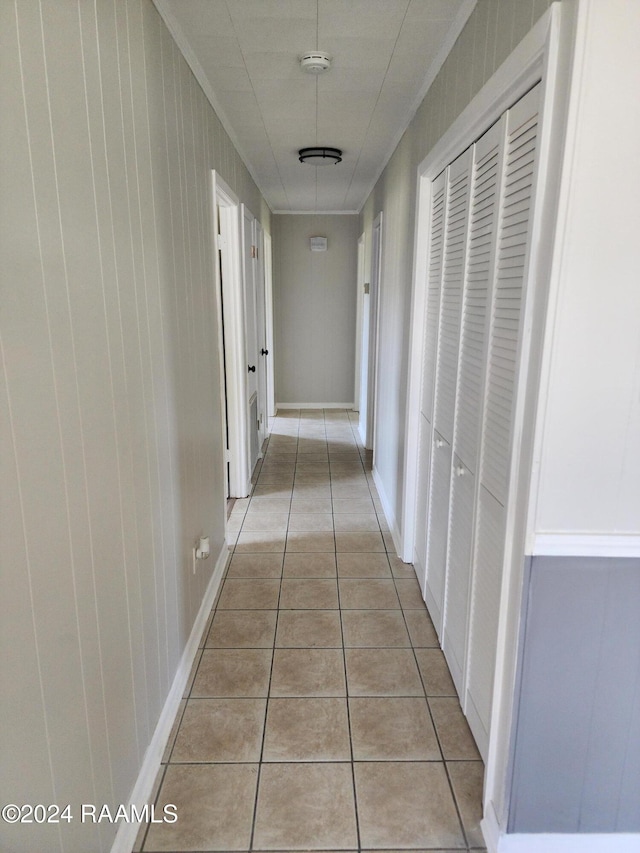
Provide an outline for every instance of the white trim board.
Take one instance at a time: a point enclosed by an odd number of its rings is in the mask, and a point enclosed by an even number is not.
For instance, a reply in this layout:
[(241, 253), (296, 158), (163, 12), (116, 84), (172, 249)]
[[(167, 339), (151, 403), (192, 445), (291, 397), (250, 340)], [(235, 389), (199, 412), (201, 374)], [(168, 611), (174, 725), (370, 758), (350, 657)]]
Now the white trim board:
[(372, 475), (376, 487), (385, 518), (387, 522), (397, 554), (401, 554), (399, 546), (401, 542), (400, 531), (393, 511), (392, 504), (388, 498), (385, 491), (383, 481), (378, 471), (374, 466), (372, 470)]
[[(154, 732), (146, 751), (140, 771), (129, 799), (128, 805), (135, 805), (140, 809), (146, 804), (152, 802), (152, 792), (174, 721), (179, 709), (199, 645), (222, 580), (231, 553), (225, 539), (223, 543), (188, 640), (179, 663), (177, 670)], [(139, 823), (126, 823), (120, 823), (110, 853), (130, 853), (135, 841), (140, 827)]]
[(340, 409), (353, 410), (354, 404), (353, 402), (326, 402), (321, 403), (297, 402), (278, 402), (276, 405), (276, 410), (280, 409), (284, 409), (288, 410), (293, 409)]
[(272, 214), (277, 215), (353, 215), (359, 215), (360, 211), (358, 210), (271, 210)]
[(640, 557), (640, 534), (622, 534), (567, 532), (534, 533), (531, 554), (539, 556), (596, 557), (611, 557), (634, 558)]

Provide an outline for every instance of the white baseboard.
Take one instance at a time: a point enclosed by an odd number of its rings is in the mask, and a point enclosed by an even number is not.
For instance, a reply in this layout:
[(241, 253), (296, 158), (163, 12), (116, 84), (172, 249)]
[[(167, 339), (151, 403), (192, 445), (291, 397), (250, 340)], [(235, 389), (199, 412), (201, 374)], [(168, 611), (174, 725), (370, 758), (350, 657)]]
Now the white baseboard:
[(640, 834), (634, 833), (502, 833), (491, 808), (489, 813), (483, 820), (481, 825), (488, 853), (636, 853), (640, 848)]
[(500, 839), (497, 853), (636, 853), (640, 848), (640, 833), (587, 833), (553, 834), (538, 833), (524, 834), (504, 834)]
[(353, 410), (354, 402), (342, 402), (338, 403), (334, 402), (315, 403), (303, 402), (278, 402), (276, 405), (276, 411), (280, 409), (286, 410), (293, 409), (340, 409)]
[(375, 466), (372, 471), (373, 477), (387, 523), (389, 527), (396, 550), (396, 554), (402, 553), (402, 540), (394, 511), (384, 488), (383, 482)]
[[(196, 653), (223, 576), (225, 567), (231, 553), (225, 541), (219, 555), (173, 681), (155, 730), (146, 752), (140, 771), (127, 805), (135, 805), (139, 808), (150, 802), (154, 783), (158, 773), (164, 752), (191, 670)], [(130, 853), (136, 839), (140, 823), (119, 823), (119, 828), (113, 844), (110, 853)]]

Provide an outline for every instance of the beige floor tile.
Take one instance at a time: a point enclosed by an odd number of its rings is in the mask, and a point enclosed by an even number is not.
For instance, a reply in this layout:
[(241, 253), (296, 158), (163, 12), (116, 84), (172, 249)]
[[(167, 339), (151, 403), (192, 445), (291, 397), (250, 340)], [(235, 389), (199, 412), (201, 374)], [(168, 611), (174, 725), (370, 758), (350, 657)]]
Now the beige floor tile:
[(245, 553), (281, 552), (285, 550), (286, 532), (274, 532), (264, 531), (262, 532), (241, 532), (237, 539), (236, 548), (236, 552)]
[(294, 481), (294, 487), (301, 485), (324, 485), (328, 486), (330, 483), (330, 477), (328, 472), (326, 473), (296, 473)]
[(281, 533), (286, 532), (288, 521), (288, 512), (275, 512), (269, 513), (265, 512), (263, 513), (255, 513), (245, 516), (244, 522), (242, 528), (242, 532), (266, 532)]
[(344, 610), (341, 612), (345, 647), (367, 647), (371, 648), (388, 647), (410, 647), (410, 640), (404, 622), (402, 612), (398, 610)]
[(360, 832), (362, 846), (378, 849), (432, 847), (437, 845), (458, 848), (466, 847), (443, 765), (439, 762), (368, 762), (355, 764), (356, 791)]
[(380, 530), (376, 514), (372, 513), (360, 513), (334, 514), (334, 527), (337, 532), (379, 532)]
[(336, 532), (335, 536), (336, 540), (336, 552), (384, 552), (384, 544), (380, 532), (363, 532), (359, 533), (355, 532), (350, 533), (346, 532)]
[(281, 553), (273, 554), (268, 553), (262, 554), (242, 554), (233, 554), (227, 574), (227, 578), (279, 578), (282, 573), (282, 567), (283, 559)]
[(300, 499), (311, 500), (330, 500), (331, 496), (331, 492), (330, 485), (324, 483), (320, 484), (312, 483), (299, 483), (294, 486), (292, 498), (292, 503), (297, 503)]
[(242, 579), (230, 578), (225, 581), (220, 596), (217, 607), (218, 611), (232, 609), (238, 610), (255, 609), (267, 610), (277, 608), (280, 585), (280, 581), (275, 579)]
[(440, 649), (416, 649), (415, 654), (427, 696), (456, 696), (456, 691), (444, 655)]
[(349, 707), (354, 760), (359, 761), (410, 761), (424, 761), (441, 760), (441, 755), (426, 700), (422, 698), (388, 697), (390, 698), (349, 698)]
[(253, 490), (251, 500), (261, 497), (267, 497), (272, 499), (285, 500), (291, 501), (292, 491), (292, 487), (279, 484), (257, 484)]
[(309, 460), (302, 461), (298, 460), (295, 470), (297, 475), (300, 474), (329, 474), (329, 469), (328, 456), (327, 459), (319, 462), (317, 461), (307, 461)]
[(349, 696), (425, 696), (412, 650), (408, 649), (370, 649), (350, 648), (345, 650), (347, 678)]
[(242, 762), (258, 762), (260, 758), (266, 706), (266, 699), (237, 698), (233, 699), (208, 699), (190, 699), (185, 710), (171, 758), (171, 763)]
[(283, 648), (342, 648), (342, 636), (339, 610), (289, 610), (280, 612), (276, 637), (276, 646)]
[(263, 497), (255, 496), (251, 498), (248, 511), (246, 516), (250, 517), (257, 514), (288, 513), (290, 506), (290, 498), (271, 497), (267, 496)]
[(363, 499), (370, 498), (370, 491), (368, 485), (356, 485), (337, 482), (332, 483), (332, 497), (334, 500), (338, 499), (342, 500), (347, 499)]
[(386, 532), (382, 534), (383, 536), (386, 551), (395, 555), (396, 555), (396, 547), (393, 541), (392, 536), (390, 532)]
[(277, 648), (274, 653), (273, 667), (271, 681), (271, 695), (275, 697), (326, 697), (346, 695), (343, 654), (340, 649), (299, 649)]
[(264, 745), (263, 760), (268, 762), (279, 761), (350, 761), (351, 757), (347, 703), (345, 698), (278, 698), (269, 700)]
[(341, 578), (338, 582), (339, 586), (340, 604), (343, 609), (399, 609), (400, 607), (393, 580), (381, 579), (357, 579)]
[(324, 514), (332, 512), (332, 503), (330, 497), (321, 498), (298, 496), (294, 496), (291, 505), (291, 515), (308, 513), (317, 514)]
[(448, 760), (479, 760), (480, 756), (467, 722), (462, 713), (458, 700), (454, 698), (430, 698), (429, 702), (436, 730), (444, 757)]
[(337, 554), (337, 560), (338, 574), (340, 577), (365, 578), (375, 578), (380, 577), (391, 578), (391, 573), (388, 562), (387, 555), (383, 553), (346, 553), (342, 552)]
[(286, 550), (289, 552), (335, 552), (335, 547), (334, 533), (325, 532), (292, 532), (287, 535)]
[(396, 588), (400, 599), (401, 605), (405, 610), (411, 609), (424, 610), (426, 606), (423, 600), (419, 584), (416, 578), (396, 578)]
[(175, 823), (151, 824), (144, 847), (144, 851), (202, 851), (219, 850), (232, 851), (249, 849), (254, 804), (258, 773), (258, 765), (246, 764), (228, 764), (222, 765), (209, 764), (205, 765), (168, 765), (160, 792), (156, 812), (161, 814), (165, 804), (176, 804), (178, 819)]
[(414, 567), (412, 563), (404, 563), (396, 554), (388, 554), (388, 557), (392, 573), (396, 578), (416, 578)]
[(347, 763), (287, 764), (263, 764), (261, 771), (256, 814), (254, 849), (262, 851), (275, 850), (297, 850), (358, 849), (351, 766)]
[(366, 514), (374, 511), (372, 498), (370, 496), (363, 498), (347, 498), (343, 499), (337, 498), (333, 498), (333, 510), (335, 514)]
[(303, 553), (290, 552), (285, 553), (283, 575), (285, 578), (290, 577), (298, 578), (331, 577), (336, 577), (336, 557), (334, 553), (328, 552), (321, 552)]
[(482, 818), (482, 803), (484, 776), (484, 764), (480, 761), (461, 761), (457, 762), (448, 762), (447, 768), (467, 839), (470, 847), (483, 847), (485, 842), (480, 826), (480, 822)]
[(414, 648), (425, 647), (439, 647), (436, 631), (426, 610), (422, 611), (418, 610), (405, 610), (404, 615), (412, 644)]
[(198, 670), (191, 693), (193, 698), (262, 697), (267, 696), (272, 655), (271, 649), (205, 649)]
[(281, 472), (277, 471), (261, 471), (258, 477), (257, 483), (260, 485), (272, 484), (292, 486), (294, 479), (294, 475), (293, 470)]
[(292, 609), (314, 609), (329, 610), (338, 608), (338, 598), (337, 583), (335, 579), (322, 579), (312, 578), (302, 579), (284, 578), (282, 584), (279, 606), (281, 610)]
[(216, 612), (206, 644), (206, 648), (272, 648), (275, 633), (277, 614), (276, 610), (222, 610)]
[(333, 532), (333, 516), (329, 513), (296, 513), (291, 515), (288, 527), (289, 532)]

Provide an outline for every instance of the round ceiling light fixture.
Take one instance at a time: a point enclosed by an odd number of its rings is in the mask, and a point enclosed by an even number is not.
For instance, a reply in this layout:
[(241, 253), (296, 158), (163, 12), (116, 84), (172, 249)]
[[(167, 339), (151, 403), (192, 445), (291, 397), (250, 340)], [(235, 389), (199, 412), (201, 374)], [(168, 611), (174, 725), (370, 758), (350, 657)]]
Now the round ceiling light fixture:
[(307, 163), (313, 165), (323, 165), (336, 164), (342, 161), (342, 151), (336, 148), (319, 146), (300, 149), (298, 153), (300, 163)]
[(316, 50), (307, 52), (303, 55), (299, 59), (302, 70), (308, 73), (315, 74), (320, 74), (329, 70), (333, 58), (327, 53), (323, 51)]

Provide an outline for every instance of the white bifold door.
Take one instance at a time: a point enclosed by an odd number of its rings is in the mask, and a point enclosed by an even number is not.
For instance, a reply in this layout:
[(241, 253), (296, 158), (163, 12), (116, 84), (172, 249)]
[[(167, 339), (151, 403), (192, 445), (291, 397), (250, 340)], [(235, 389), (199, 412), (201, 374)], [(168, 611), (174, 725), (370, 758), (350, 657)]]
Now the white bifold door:
[(422, 375), (415, 558), (424, 594), (466, 715), (484, 758), (488, 745), (503, 562), (514, 405), (521, 355), (519, 346), (535, 176), (540, 86), (534, 87), (479, 139), (444, 170), (432, 183)]

